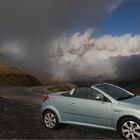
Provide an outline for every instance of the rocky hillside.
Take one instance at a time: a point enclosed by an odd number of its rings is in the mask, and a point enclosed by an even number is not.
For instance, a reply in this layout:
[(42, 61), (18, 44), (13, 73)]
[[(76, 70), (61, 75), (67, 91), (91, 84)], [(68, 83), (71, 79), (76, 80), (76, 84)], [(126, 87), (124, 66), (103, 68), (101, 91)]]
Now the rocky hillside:
[(17, 69), (19, 68), (11, 67), (0, 67), (0, 86), (32, 86), (41, 85), (41, 82), (32, 76), (26, 73), (21, 70)]
[(42, 81), (40, 82), (44, 85), (53, 85), (53, 88), (50, 88), (51, 91), (62, 91), (69, 90), (76, 87), (77, 86), (72, 83), (65, 81), (62, 79), (61, 79), (58, 77), (50, 73), (41, 73), (33, 75), (40, 81)]
[(57, 77), (52, 74), (45, 72), (46, 73), (39, 72), (35, 72), (34, 70), (27, 68), (23, 67), (9, 59), (3, 55), (0, 54), (0, 86), (28, 86), (45, 85), (55, 85), (54, 87), (49, 90), (56, 91), (69, 90), (77, 86), (69, 82), (67, 82)]
[(0, 86), (37, 86), (42, 85), (41, 82), (40, 82), (35, 78), (29, 75), (18, 74), (14, 74), (10, 73), (12, 74), (0, 74)]

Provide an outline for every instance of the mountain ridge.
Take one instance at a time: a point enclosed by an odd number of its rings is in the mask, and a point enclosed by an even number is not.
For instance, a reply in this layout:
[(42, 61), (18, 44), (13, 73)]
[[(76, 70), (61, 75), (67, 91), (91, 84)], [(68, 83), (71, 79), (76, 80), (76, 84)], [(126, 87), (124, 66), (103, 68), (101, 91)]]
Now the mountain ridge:
[[(76, 87), (75, 85), (71, 83), (61, 79), (54, 75), (50, 73), (44, 72), (37, 71), (39, 72), (34, 71), (30, 68), (22, 66), (21, 65), (17, 63), (12, 60), (11, 60), (2, 54), (0, 54), (0, 77), (1, 83), (0, 81), (0, 86), (2, 85), (6, 85), (7, 83), (8, 87), (10, 84), (16, 86), (16, 82), (17, 84), (17, 86), (22, 86), (22, 83), (21, 81), (23, 81), (23, 86), (30, 85), (34, 85), (35, 82), (35, 85), (54, 85), (56, 86), (52, 89), (50, 90), (54, 91), (57, 91), (68, 90), (73, 88)], [(29, 80), (30, 82), (27, 81)], [(4, 77), (5, 75), (5, 79)], [(21, 84), (19, 84), (20, 82)], [(17, 78), (14, 78), (15, 77)], [(8, 80), (5, 80), (6, 79)], [(9, 82), (10, 81), (12, 82)], [(32, 82), (34, 83), (31, 83)]]

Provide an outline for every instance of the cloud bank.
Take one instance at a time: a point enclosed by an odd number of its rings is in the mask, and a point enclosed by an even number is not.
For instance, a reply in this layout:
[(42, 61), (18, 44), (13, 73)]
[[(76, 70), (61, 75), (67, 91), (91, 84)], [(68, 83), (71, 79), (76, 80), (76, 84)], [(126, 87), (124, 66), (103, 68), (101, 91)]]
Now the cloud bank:
[(88, 78), (111, 79), (115, 79), (130, 80), (138, 78), (140, 75), (139, 71), (140, 69), (140, 35), (125, 34), (120, 36), (105, 35), (100, 37), (94, 37), (94, 30), (90, 29), (85, 31), (86, 32), (82, 34), (80, 33), (76, 33), (69, 37), (62, 37), (55, 42), (54, 44), (55, 48), (53, 52), (55, 52), (54, 56), (52, 59), (55, 68), (54, 69), (57, 74), (63, 77), (67, 77), (69, 79), (74, 79), (76, 80), (80, 78)]
[(56, 38), (60, 37), (64, 33), (70, 32), (77, 29), (84, 30), (92, 26), (98, 26), (101, 20), (105, 15), (110, 13), (117, 8), (120, 4), (122, 0), (63, 0), (0, 0), (0, 48), (9, 51), (10, 50), (13, 52), (10, 48), (13, 48), (13, 44), (18, 44), (19, 48), (20, 48), (21, 52), (26, 52), (25, 56), (22, 62), (29, 63), (34, 66), (43, 68), (45, 64), (48, 65), (48, 69), (50, 69), (48, 57), (47, 56), (49, 51), (52, 48), (51, 43)]
[[(33, 68), (38, 68), (44, 71), (49, 71), (54, 73), (66, 79), (73, 80), (81, 78), (94, 78), (98, 77), (104, 79), (135, 79), (140, 77), (139, 71), (140, 69), (140, 59), (139, 55), (140, 51), (140, 35), (125, 34), (120, 36), (105, 35), (99, 37), (95, 37), (95, 32), (90, 29), (85, 30), (91, 27), (99, 28), (101, 22), (104, 17), (114, 11), (122, 2), (122, 0), (40, 0), (0, 0), (0, 52), (20, 62)], [(83, 34), (78, 32), (78, 30), (82, 31), (87, 30)]]

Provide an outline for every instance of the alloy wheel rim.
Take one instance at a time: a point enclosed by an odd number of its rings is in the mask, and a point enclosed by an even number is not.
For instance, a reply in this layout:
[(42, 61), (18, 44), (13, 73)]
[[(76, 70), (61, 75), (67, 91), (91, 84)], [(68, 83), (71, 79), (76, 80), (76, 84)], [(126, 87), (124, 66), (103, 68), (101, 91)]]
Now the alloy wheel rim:
[(51, 128), (53, 128), (56, 124), (56, 120), (55, 116), (51, 113), (47, 113), (44, 118), (44, 120), (46, 127)]
[(135, 140), (140, 138), (140, 127), (136, 122), (132, 121), (129, 121), (125, 122), (122, 126), (122, 133), (125, 138)]

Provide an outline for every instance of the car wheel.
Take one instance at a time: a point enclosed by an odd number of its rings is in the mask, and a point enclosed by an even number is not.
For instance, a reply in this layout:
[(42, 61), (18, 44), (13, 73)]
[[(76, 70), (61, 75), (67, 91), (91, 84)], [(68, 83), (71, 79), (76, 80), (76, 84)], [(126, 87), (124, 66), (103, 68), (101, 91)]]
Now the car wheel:
[(58, 120), (56, 115), (53, 111), (50, 110), (46, 111), (43, 115), (43, 121), (46, 127), (46, 128), (51, 129), (56, 129), (58, 126), (59, 125)]
[(131, 117), (126, 117), (128, 118), (124, 118), (119, 122), (118, 127), (118, 132), (119, 132), (121, 137), (127, 139), (135, 140), (140, 139), (140, 121), (138, 119)]

